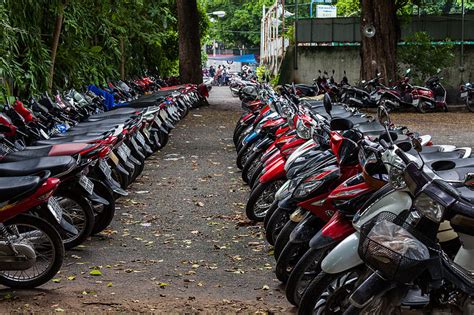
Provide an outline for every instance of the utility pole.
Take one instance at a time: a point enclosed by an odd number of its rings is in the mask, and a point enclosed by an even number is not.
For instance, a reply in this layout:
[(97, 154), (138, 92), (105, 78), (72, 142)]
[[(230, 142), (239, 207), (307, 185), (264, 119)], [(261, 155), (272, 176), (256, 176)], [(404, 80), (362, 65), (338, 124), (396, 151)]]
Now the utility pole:
[(295, 26), (294, 37), (295, 35), (294, 42), (295, 40), (294, 51), (294, 69), (297, 70), (298, 68), (297, 56), (298, 50), (298, 43), (297, 38), (298, 40), (298, 0), (295, 0)]
[(461, 6), (462, 10), (461, 31), (461, 42), (460, 61), (461, 83), (463, 83), (464, 82), (463, 75), (465, 69), (464, 68), (464, 41), (465, 21), (465, 9), (464, 0), (462, 0)]

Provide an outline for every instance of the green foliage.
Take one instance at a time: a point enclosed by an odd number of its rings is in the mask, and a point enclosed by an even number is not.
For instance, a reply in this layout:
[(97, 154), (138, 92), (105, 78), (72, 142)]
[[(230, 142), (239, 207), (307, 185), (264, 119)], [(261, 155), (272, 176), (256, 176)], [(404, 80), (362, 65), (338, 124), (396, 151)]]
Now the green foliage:
[(201, 0), (201, 3), (208, 13), (219, 11), (225, 11), (226, 15), (222, 18), (217, 17), (213, 17), (214, 21), (210, 27), (210, 33), (211, 37), (216, 39), (231, 48), (235, 48), (244, 46), (245, 48), (258, 47), (260, 42), (260, 27), (262, 15), (262, 9), (263, 5), (269, 6), (273, 4), (275, 0)]
[[(0, 79), (3, 86), (7, 83), (13, 88), (16, 94), (26, 95), (47, 90), (51, 60), (51, 49), (55, 22), (60, 6), (64, 5), (64, 16), (55, 65), (55, 71), (53, 88), (63, 88), (69, 85), (79, 86), (90, 83), (102, 83), (107, 80), (119, 77), (122, 58), (122, 42), (126, 77), (131, 77), (142, 74), (144, 70), (150, 70), (164, 76), (177, 74), (178, 65), (178, 41), (176, 11), (176, 2), (171, 0), (0, 0)], [(201, 33), (204, 37), (208, 31), (208, 18), (203, 7), (201, 7)]]
[(429, 35), (424, 32), (418, 32), (410, 36), (404, 46), (400, 46), (398, 50), (398, 60), (407, 67), (411, 68), (414, 75), (415, 82), (420, 83), (424, 81), (428, 77), (436, 73), (438, 68), (442, 69), (451, 66), (454, 61), (453, 45), (449, 44), (439, 45), (432, 45)]

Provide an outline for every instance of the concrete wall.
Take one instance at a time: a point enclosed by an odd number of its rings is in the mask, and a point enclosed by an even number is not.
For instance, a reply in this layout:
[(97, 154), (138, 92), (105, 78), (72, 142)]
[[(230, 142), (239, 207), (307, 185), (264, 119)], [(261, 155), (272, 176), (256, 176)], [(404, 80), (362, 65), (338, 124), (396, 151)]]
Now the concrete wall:
[[(336, 81), (340, 81), (345, 70), (350, 83), (353, 84), (360, 81), (360, 60), (359, 47), (298, 47), (297, 65), (298, 69), (294, 70), (294, 46), (287, 51), (280, 73), (280, 83), (294, 82), (301, 83), (310, 83), (313, 79), (318, 77), (318, 70), (331, 72), (334, 68)], [(456, 102), (457, 92), (462, 81), (459, 69), (460, 53), (460, 47), (456, 45), (455, 54), (455, 61), (452, 67), (443, 71), (442, 75), (444, 79), (442, 82), (448, 91), (449, 103)], [(474, 81), (474, 46), (465, 46), (464, 63), (465, 64), (464, 81)]]

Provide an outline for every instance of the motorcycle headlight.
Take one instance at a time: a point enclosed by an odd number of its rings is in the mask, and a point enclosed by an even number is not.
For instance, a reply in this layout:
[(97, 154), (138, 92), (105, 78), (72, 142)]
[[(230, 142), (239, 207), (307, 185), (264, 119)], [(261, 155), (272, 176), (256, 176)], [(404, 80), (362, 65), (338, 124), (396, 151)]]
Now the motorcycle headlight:
[(299, 185), (295, 190), (293, 195), (297, 198), (301, 198), (304, 197), (313, 191), (321, 185), (322, 181), (317, 180), (313, 180), (309, 182), (304, 182)]
[(297, 128), (296, 128), (298, 136), (303, 139), (310, 139), (311, 137), (311, 129), (306, 126), (305, 125), (300, 119), (297, 124)]
[(406, 188), (407, 186), (404, 176), (404, 170), (398, 167), (392, 167), (390, 168), (389, 177), (389, 181), (393, 188), (400, 190)]
[(442, 220), (444, 213), (445, 207), (440, 204), (426, 194), (422, 192), (415, 199), (414, 205), (417, 210), (423, 215), (433, 221), (438, 223)]

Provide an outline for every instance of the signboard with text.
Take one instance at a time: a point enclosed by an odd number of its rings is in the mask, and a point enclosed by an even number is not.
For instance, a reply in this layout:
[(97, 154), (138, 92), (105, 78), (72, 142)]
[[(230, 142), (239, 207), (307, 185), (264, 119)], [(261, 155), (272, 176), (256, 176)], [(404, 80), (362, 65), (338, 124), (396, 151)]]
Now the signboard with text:
[(329, 5), (317, 5), (316, 10), (316, 18), (333, 18), (337, 17), (337, 6)]

